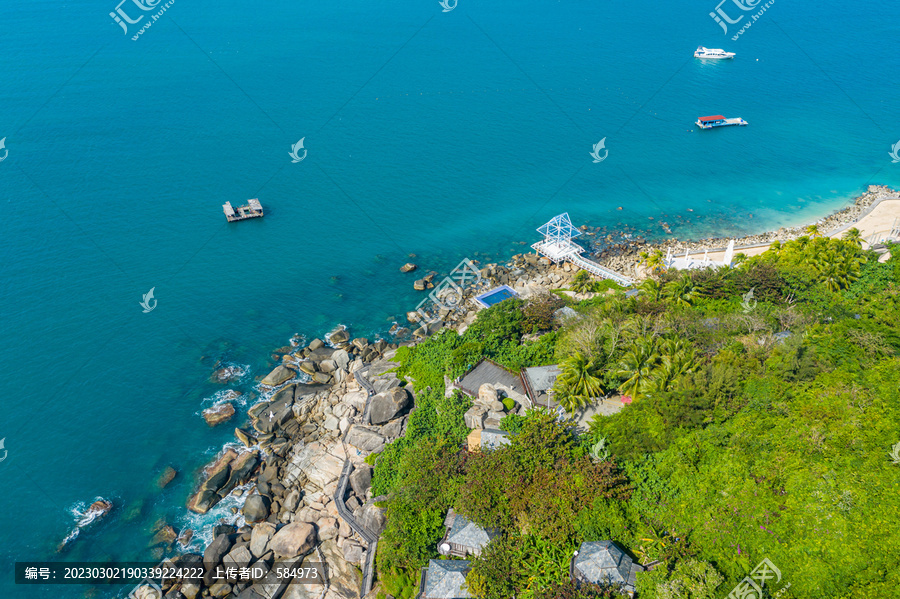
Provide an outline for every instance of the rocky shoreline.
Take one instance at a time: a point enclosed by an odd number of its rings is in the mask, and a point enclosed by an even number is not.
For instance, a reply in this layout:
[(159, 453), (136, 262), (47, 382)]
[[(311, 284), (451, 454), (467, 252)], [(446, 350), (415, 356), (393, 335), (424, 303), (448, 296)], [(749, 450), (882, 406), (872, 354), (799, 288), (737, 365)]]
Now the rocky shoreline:
[[(390, 361), (398, 346), (382, 340), (373, 343), (361, 338), (350, 340), (346, 330), (338, 330), (327, 339), (329, 346), (322, 338), (282, 356), (283, 362), (259, 382), (261, 390), (273, 392), (270, 399), (257, 403), (248, 410), (249, 424), (235, 429), (236, 443), (227, 447), (203, 470), (202, 481), (187, 503), (190, 510), (203, 515), (228, 495), (244, 497), (237, 524), (216, 524), (212, 541), (201, 554), (186, 552), (165, 562), (177, 566), (202, 565), (207, 574), (202, 578), (167, 582), (161, 589), (166, 599), (195, 599), (199, 597), (254, 599), (347, 599), (360, 596), (361, 572), (372, 567), (369, 550), (385, 524), (384, 510), (370, 491), (372, 468), (364, 460), (403, 434), (414, 399), (406, 384), (389, 371), (398, 365)], [(273, 575), (275, 564), (297, 567), (324, 567), (328, 585), (292, 582)], [(211, 573), (229, 566), (256, 568), (265, 575), (248, 581), (217, 581)], [(160, 593), (148, 584), (134, 591), (138, 599), (159, 599)], [(165, 527), (170, 532), (159, 544), (174, 548), (175, 530)]]
[[(187, 503), (190, 510), (203, 515), (228, 496), (244, 498), (242, 509), (232, 508), (237, 524), (220, 523), (213, 528), (213, 540), (202, 553), (187, 552), (162, 562), (174, 565), (202, 565), (207, 574), (201, 579), (167, 580), (161, 591), (166, 599), (218, 598), (223, 599), (353, 599), (370, 590), (374, 547), (385, 523), (383, 497), (374, 497), (371, 488), (372, 467), (364, 460), (404, 434), (415, 399), (408, 381), (397, 379), (393, 358), (400, 343), (415, 343), (445, 326), (460, 331), (473, 322), (479, 307), (467, 300), (458, 311), (440, 305), (432, 306), (427, 322), (418, 310), (406, 314), (411, 327), (394, 325), (390, 332), (395, 342), (351, 337), (343, 327), (302, 347), (295, 341), (272, 354), (282, 362), (260, 381), (260, 390), (271, 396), (248, 409), (248, 423), (234, 430), (236, 442), (225, 447), (215, 460), (204, 468), (200, 484)], [(510, 285), (523, 299), (569, 286), (579, 268), (567, 263), (557, 265), (533, 253), (517, 254), (504, 264), (490, 263), (479, 269), (480, 280), (470, 291), (470, 295), (501, 285)], [(638, 238), (609, 245), (593, 258), (605, 266), (630, 275), (639, 274), (640, 252), (673, 248), (699, 250), (724, 247), (729, 239), (717, 238), (685, 243), (674, 239), (652, 244)], [(895, 192), (884, 186), (872, 186), (851, 205), (817, 222), (824, 232), (853, 223), (878, 199)], [(328, 584), (310, 584), (280, 579), (271, 572), (276, 563), (300, 567), (324, 567)], [(794, 239), (804, 233), (801, 226), (736, 239), (736, 247)], [(265, 574), (253, 581), (215, 581), (211, 572), (230, 566), (256, 567)], [(173, 550), (178, 542), (182, 549), (196, 532), (188, 530), (178, 532), (162, 523), (153, 541), (155, 545)], [(202, 413), (210, 427), (223, 423), (236, 414), (231, 402), (225, 401)], [(160, 591), (146, 584), (133, 591), (137, 599), (161, 599)], [(405, 264), (402, 272), (414, 272), (415, 265)], [(241, 394), (233, 390), (225, 399), (234, 399)], [(576, 300), (586, 297), (564, 290)], [(219, 372), (213, 379), (228, 381)], [(589, 236), (596, 232), (582, 227)]]
[[(745, 247), (771, 243), (777, 240), (782, 242), (796, 239), (804, 234), (805, 226), (795, 226), (734, 238), (717, 237), (698, 240), (681, 240), (673, 238), (657, 242), (649, 242), (639, 237), (614, 242), (611, 236), (606, 243), (600, 243), (601, 248), (590, 257), (603, 266), (629, 276), (646, 276), (639, 267), (641, 261), (639, 253), (660, 250), (664, 254), (670, 249), (682, 255), (685, 251), (694, 252), (701, 252), (705, 250), (724, 249), (731, 240), (735, 241), (736, 252)], [(854, 199), (852, 204), (820, 219), (814, 221), (824, 234), (857, 222), (872, 204), (884, 197), (897, 195), (897, 191), (886, 186), (870, 185), (864, 193)], [(590, 237), (597, 237), (601, 230), (580, 227)]]

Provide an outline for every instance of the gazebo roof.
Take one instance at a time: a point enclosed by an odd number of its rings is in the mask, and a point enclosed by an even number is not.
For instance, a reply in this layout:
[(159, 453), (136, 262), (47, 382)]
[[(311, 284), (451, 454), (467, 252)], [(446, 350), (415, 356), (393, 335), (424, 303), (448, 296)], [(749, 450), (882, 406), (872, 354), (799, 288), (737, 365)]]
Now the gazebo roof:
[(586, 542), (582, 544), (574, 561), (574, 568), (587, 580), (596, 584), (619, 584), (629, 591), (634, 592), (635, 574), (643, 568), (637, 564), (612, 541), (605, 540), (597, 542)]
[(560, 243), (581, 235), (581, 231), (573, 225), (567, 212), (556, 216), (548, 222), (537, 229), (545, 238)]
[(437, 560), (431, 559), (426, 574), (422, 597), (429, 599), (467, 599), (471, 596), (466, 588), (464, 588), (466, 574), (469, 569), (470, 562), (465, 560)]
[(466, 547), (480, 550), (484, 548), (497, 533), (493, 531), (488, 531), (461, 515), (456, 515), (451, 528), (446, 537), (446, 541), (450, 543), (460, 545)]

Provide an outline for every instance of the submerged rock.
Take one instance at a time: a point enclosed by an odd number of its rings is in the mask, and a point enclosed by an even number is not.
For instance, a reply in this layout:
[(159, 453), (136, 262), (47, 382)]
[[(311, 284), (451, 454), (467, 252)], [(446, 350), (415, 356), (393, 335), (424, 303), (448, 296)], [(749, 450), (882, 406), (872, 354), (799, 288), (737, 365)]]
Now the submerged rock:
[(230, 419), (235, 414), (235, 410), (232, 404), (226, 402), (212, 407), (202, 411), (202, 415), (207, 424), (211, 427), (216, 426)]
[(177, 471), (171, 466), (167, 466), (160, 475), (157, 479), (156, 486), (161, 489), (165, 488), (177, 475)]

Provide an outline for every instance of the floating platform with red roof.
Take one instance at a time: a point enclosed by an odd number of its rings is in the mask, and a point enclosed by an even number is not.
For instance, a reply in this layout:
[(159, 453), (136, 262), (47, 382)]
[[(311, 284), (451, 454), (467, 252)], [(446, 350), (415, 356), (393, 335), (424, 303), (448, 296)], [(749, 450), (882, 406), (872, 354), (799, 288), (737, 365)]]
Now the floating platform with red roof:
[(696, 125), (702, 129), (710, 129), (716, 127), (734, 125), (745, 126), (749, 123), (740, 117), (734, 118), (727, 118), (721, 115), (713, 115), (711, 116), (703, 116), (698, 118)]

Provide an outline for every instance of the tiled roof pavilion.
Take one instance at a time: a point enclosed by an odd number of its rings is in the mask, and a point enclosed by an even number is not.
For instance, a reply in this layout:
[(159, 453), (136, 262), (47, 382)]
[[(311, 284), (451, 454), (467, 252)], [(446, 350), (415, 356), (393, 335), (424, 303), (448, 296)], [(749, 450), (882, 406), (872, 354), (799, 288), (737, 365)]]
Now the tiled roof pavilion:
[(626, 592), (633, 593), (635, 588), (636, 573), (644, 569), (638, 564), (612, 541), (583, 542), (572, 564), (572, 574), (575, 578), (602, 585), (616, 584), (621, 585)]
[(420, 599), (467, 599), (471, 597), (465, 586), (465, 577), (470, 567), (470, 562), (466, 560), (437, 560), (431, 559), (425, 573), (424, 582)]

